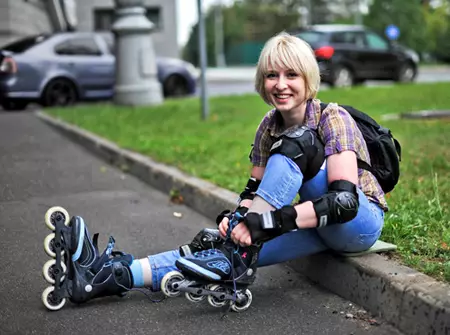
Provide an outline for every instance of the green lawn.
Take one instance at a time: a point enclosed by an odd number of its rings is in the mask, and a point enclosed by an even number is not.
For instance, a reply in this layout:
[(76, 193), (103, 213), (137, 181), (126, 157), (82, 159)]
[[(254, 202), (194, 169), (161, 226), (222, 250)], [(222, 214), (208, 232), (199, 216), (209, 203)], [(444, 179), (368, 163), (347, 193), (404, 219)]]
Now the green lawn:
[[(132, 108), (114, 106), (110, 104), (81, 105), (73, 108), (47, 110), (47, 112), (113, 141), (124, 147), (150, 156), (156, 160), (173, 165), (186, 172), (236, 192), (240, 192), (248, 179), (249, 167), (248, 155), (256, 127), (263, 116), (269, 109), (256, 95), (210, 98), (210, 118), (206, 121), (201, 121), (200, 100), (196, 98), (168, 100), (161, 106)], [(397, 257), (406, 264), (441, 280), (450, 281), (450, 216), (449, 211), (450, 187), (450, 119), (438, 120), (394, 120), (381, 123), (389, 127), (402, 145), (401, 181), (393, 192), (388, 195), (389, 210), (382, 239), (398, 245)], [(362, 87), (349, 90), (332, 90), (320, 92), (319, 98), (324, 101), (352, 105), (366, 112), (379, 121), (382, 115), (428, 109), (450, 109), (450, 83), (402, 85), (391, 87), (367, 88)]]

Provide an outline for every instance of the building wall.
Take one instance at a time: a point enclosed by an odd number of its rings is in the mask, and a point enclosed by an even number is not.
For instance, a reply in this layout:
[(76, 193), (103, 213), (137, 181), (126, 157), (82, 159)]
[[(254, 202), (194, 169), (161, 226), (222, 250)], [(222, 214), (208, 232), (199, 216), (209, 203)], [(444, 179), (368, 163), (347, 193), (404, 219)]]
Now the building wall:
[[(152, 35), (155, 51), (158, 56), (162, 56), (180, 58), (180, 52), (177, 41), (176, 0), (144, 0), (144, 4), (146, 8), (159, 9), (159, 21), (155, 30)], [(114, 9), (114, 0), (91, 0), (89, 1), (77, 1), (77, 19), (78, 21), (77, 30), (82, 31), (92, 31), (96, 30), (95, 17), (95, 11), (109, 11)]]
[(11, 41), (27, 35), (52, 31), (52, 24), (46, 8), (45, 0), (0, 0), (0, 46), (5, 44)]

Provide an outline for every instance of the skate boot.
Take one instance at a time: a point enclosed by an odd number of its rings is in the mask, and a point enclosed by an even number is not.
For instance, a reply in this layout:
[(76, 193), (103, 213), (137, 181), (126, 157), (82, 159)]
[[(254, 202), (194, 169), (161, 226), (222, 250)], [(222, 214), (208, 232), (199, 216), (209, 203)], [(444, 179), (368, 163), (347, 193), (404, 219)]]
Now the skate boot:
[(220, 235), (219, 230), (217, 229), (204, 228), (195, 236), (191, 243), (180, 246), (179, 251), (181, 256), (184, 257), (203, 250), (212, 249), (218, 245), (223, 243), (223, 239)]
[[(241, 312), (247, 310), (251, 304), (252, 300), (252, 296), (251, 292), (247, 287), (254, 282), (256, 273), (256, 263), (258, 259), (260, 247), (255, 245), (248, 247), (238, 247), (229, 239), (223, 243), (216, 246), (216, 248), (199, 251), (181, 258), (176, 261), (176, 266), (181, 272), (175, 271), (171, 271), (164, 276), (161, 283), (161, 289), (166, 296), (171, 297), (177, 296), (183, 292), (188, 300), (194, 302), (199, 302), (207, 298), (209, 304), (214, 307), (224, 307), (228, 302), (232, 311)], [(230, 220), (228, 238), (233, 226)], [(238, 223), (234, 222), (234, 226)]]
[(45, 263), (43, 267), (43, 276), (52, 286), (47, 287), (42, 294), (42, 301), (49, 310), (59, 310), (65, 305), (67, 297), (72, 303), (82, 303), (94, 298), (115, 295), (121, 296), (132, 288), (133, 279), (129, 268), (133, 260), (132, 256), (121, 252), (113, 251), (115, 241), (111, 236), (106, 249), (100, 255), (97, 246), (98, 234), (95, 234), (92, 241), (84, 221), (81, 217), (75, 216), (69, 221), (69, 215), (63, 207), (52, 207), (46, 212), (45, 219), (47, 227), (53, 231), (44, 239), (44, 248), (47, 254), (53, 258)]

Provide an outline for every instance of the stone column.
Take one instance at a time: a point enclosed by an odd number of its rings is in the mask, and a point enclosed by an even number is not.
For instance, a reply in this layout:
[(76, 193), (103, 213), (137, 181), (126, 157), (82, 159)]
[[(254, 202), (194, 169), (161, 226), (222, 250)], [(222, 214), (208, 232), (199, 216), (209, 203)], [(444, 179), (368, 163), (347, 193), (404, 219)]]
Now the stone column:
[(157, 73), (156, 57), (151, 36), (154, 25), (145, 15), (145, 10), (142, 0), (115, 0), (117, 18), (113, 25), (112, 30), (115, 36), (116, 58), (115, 69), (116, 67), (116, 74), (113, 100), (115, 104), (122, 105), (154, 105), (162, 103), (163, 99), (161, 84), (158, 80)]

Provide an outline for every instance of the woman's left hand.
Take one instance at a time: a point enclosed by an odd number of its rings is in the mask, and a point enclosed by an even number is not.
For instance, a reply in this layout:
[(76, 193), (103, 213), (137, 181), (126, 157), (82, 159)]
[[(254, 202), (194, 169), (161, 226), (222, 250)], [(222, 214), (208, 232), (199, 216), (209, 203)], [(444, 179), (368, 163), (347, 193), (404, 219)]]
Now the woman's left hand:
[(241, 222), (232, 230), (231, 234), (231, 238), (235, 244), (237, 244), (241, 246), (249, 246), (252, 244), (250, 232), (247, 226), (242, 222)]

